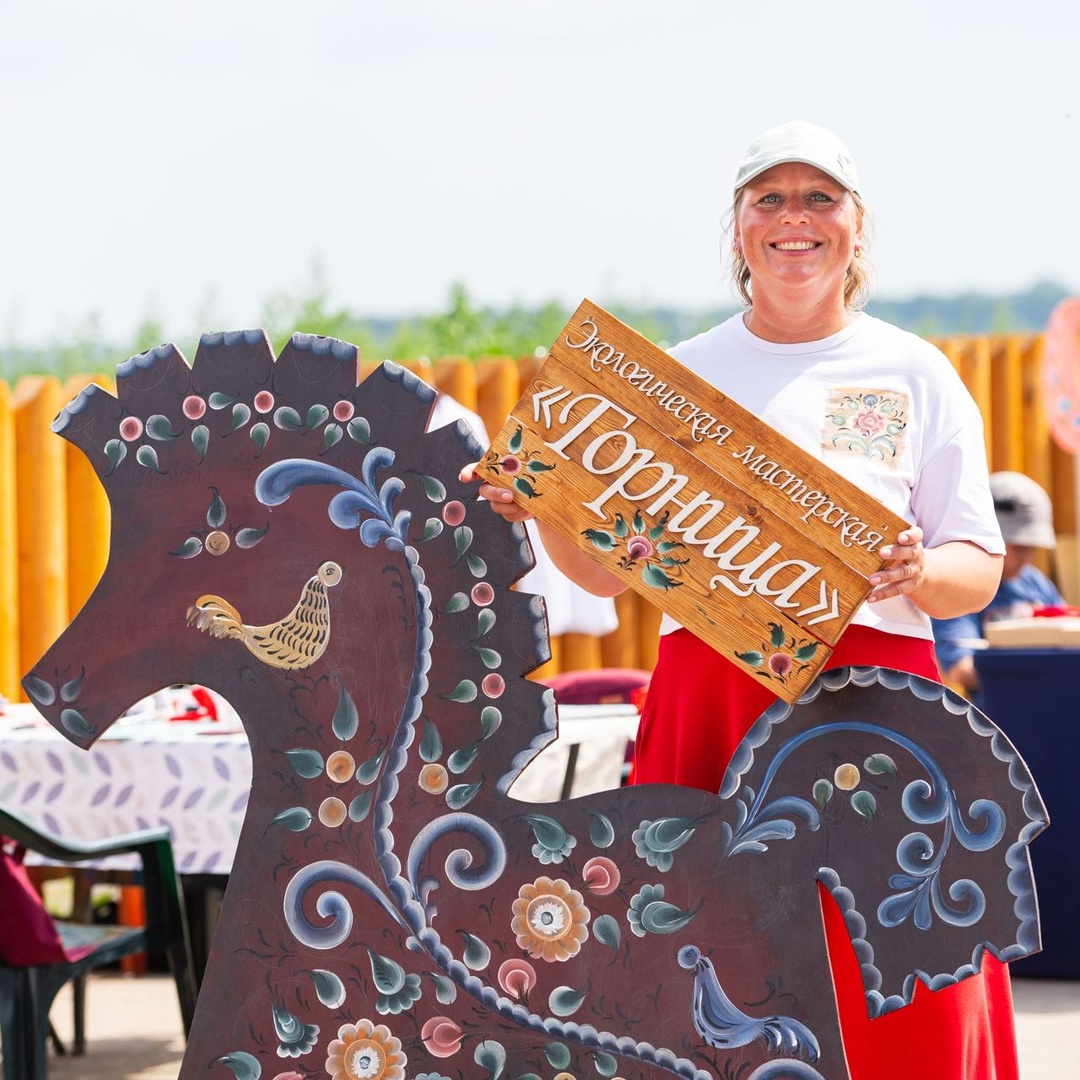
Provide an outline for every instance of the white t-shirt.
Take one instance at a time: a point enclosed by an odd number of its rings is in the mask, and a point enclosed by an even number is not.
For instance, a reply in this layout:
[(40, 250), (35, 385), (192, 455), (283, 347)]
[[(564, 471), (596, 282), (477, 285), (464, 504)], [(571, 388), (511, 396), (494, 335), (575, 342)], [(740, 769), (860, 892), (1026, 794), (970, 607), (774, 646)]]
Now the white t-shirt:
[[(993, 554), (1005, 553), (989, 489), (982, 419), (975, 402), (945, 356), (927, 341), (863, 313), (841, 331), (825, 339), (799, 344), (777, 344), (758, 338), (747, 329), (740, 314), (670, 350), (671, 355), (750, 412), (905, 519), (922, 527), (927, 549), (958, 540), (971, 541)], [(898, 634), (933, 639), (929, 618), (902, 596), (860, 606), (851, 622)], [(660, 631), (667, 634), (681, 625), (665, 614)]]

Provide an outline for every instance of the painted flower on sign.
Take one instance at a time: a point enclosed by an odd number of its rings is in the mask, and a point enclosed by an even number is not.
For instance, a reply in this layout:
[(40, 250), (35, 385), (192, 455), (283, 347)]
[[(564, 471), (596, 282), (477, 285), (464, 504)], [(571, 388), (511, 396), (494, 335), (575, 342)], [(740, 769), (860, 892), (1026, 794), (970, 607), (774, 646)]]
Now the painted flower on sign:
[(761, 650), (734, 651), (735, 657), (754, 669), (756, 674), (768, 679), (785, 683), (792, 674), (801, 674), (812, 663), (820, 644), (812, 639), (797, 639), (788, 635), (783, 627), (776, 623), (769, 623), (770, 636), (768, 642), (761, 642)]
[(331, 1080), (404, 1080), (406, 1057), (401, 1048), (401, 1041), (384, 1025), (373, 1025), (369, 1019), (362, 1019), (353, 1024), (346, 1024), (339, 1028), (338, 1037), (329, 1043), (325, 1069)]
[(837, 791), (848, 793), (852, 809), (862, 817), (870, 821), (877, 814), (877, 800), (872, 792), (861, 786), (864, 776), (896, 775), (897, 767), (892, 757), (880, 751), (865, 758), (862, 770), (852, 762), (843, 762), (835, 768), (831, 780), (824, 777), (818, 779), (813, 786), (813, 798), (822, 810)]
[(515, 933), (517, 944), (536, 959), (543, 959), (550, 962), (567, 960), (576, 955), (588, 936), (588, 925), (591, 915), (580, 894), (564, 880), (540, 876), (535, 882), (522, 885), (518, 897), (513, 903), (511, 929)]
[(628, 572), (640, 571), (642, 582), (650, 587), (666, 591), (684, 584), (676, 579), (682, 566), (690, 561), (685, 558), (678, 558), (675, 553), (686, 546), (680, 541), (662, 541), (669, 515), (667, 511), (654, 525), (649, 526), (640, 512), (635, 512), (631, 523), (620, 513), (616, 513), (613, 524), (607, 529), (591, 528), (582, 531), (582, 535), (597, 549), (604, 552), (622, 551), (617, 560), (618, 568)]
[(540, 497), (543, 493), (538, 489), (537, 479), (544, 473), (555, 469), (557, 465), (543, 462), (540, 449), (529, 450), (524, 444), (524, 428), (519, 424), (507, 442), (508, 453), (502, 455), (490, 450), (482, 461), (484, 465), (512, 479), (512, 490), (529, 499)]

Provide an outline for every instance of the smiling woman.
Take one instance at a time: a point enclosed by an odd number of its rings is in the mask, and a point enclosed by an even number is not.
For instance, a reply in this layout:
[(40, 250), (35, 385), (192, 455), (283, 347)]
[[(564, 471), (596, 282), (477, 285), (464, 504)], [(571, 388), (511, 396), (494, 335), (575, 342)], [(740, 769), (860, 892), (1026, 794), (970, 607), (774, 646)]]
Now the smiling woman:
[[(930, 618), (972, 611), (987, 603), (998, 583), (1004, 547), (992, 507), (980, 412), (946, 357), (927, 342), (861, 312), (869, 284), (867, 245), (868, 214), (852, 156), (840, 138), (812, 124), (796, 122), (769, 129), (751, 146), (736, 174), (731, 220), (732, 267), (747, 310), (670, 350), (680, 362), (911, 524), (880, 552), (886, 564), (868, 577), (874, 588), (840, 638), (827, 666), (882, 666), (937, 680)], [(980, 972), (932, 994), (920, 986), (911, 1005), (869, 1022), (860, 966), (838, 906), (823, 892), (822, 903), (849, 1073), (852, 1080), (899, 1080), (927, 1074), (938, 1080), (1016, 1080), (1017, 1068), (1008, 974), (1003, 965), (986, 954)], [(731, 755), (753, 723), (776, 700), (769, 683), (735, 665), (665, 614), (658, 656), (636, 741), (633, 783), (673, 783), (719, 792)], [(541, 524), (548, 551), (571, 577), (602, 594), (616, 594), (625, 585)], [(512, 521), (531, 514), (500, 489), (482, 484), (479, 492)], [(785, 632), (777, 624), (773, 653), (760, 669), (776, 672)], [(837, 786), (857, 786), (847, 774), (836, 773)]]

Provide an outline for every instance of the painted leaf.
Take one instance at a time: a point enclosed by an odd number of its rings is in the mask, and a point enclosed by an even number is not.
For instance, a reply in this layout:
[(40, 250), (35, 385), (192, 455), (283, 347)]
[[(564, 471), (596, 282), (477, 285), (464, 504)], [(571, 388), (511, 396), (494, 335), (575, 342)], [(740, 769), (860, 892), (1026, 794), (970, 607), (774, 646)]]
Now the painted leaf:
[(611, 534), (602, 530), (589, 528), (583, 531), (583, 535), (599, 550), (604, 551), (612, 551), (615, 547), (615, 541)]
[(431, 763), (436, 761), (442, 756), (442, 741), (435, 724), (425, 716), (419, 748), (420, 757), (424, 762)]
[(293, 408), (286, 406), (281, 406), (275, 411), (273, 419), (276, 426), (283, 430), (291, 430), (298, 431), (303, 429), (304, 425), (299, 413)]
[(312, 823), (312, 813), (305, 807), (298, 806), (282, 811), (272, 819), (272, 823), (280, 824), (294, 832), (300, 832), (304, 830)]
[(205, 457), (209, 440), (209, 432), (207, 426), (199, 424), (193, 429), (190, 436), (193, 445), (197, 453), (200, 463)]
[(450, 700), (458, 702), (472, 702), (477, 696), (477, 685), (471, 680), (466, 679), (460, 681), (454, 689), (446, 697)]
[(463, 773), (472, 765), (479, 751), (479, 744), (471, 744), (452, 753), (447, 760), (447, 768), (456, 775)]
[(238, 402), (232, 407), (230, 426), (230, 431), (234, 431), (246, 425), (250, 419), (251, 415), (251, 408), (242, 402)]
[(235, 1051), (215, 1059), (215, 1063), (226, 1065), (233, 1073), (236, 1080), (259, 1080), (261, 1073), (261, 1066), (257, 1059), (250, 1054), (242, 1051)]
[(226, 506), (220, 495), (219, 490), (215, 487), (211, 487), (212, 496), (206, 517), (207, 524), (212, 528), (220, 528), (224, 523), (226, 519)]
[(877, 808), (876, 799), (870, 791), (864, 790), (856, 790), (851, 797), (851, 804), (853, 809), (863, 817), (869, 820), (875, 816)]
[(540, 497), (540, 495), (529, 481), (522, 477), (516, 477), (513, 482), (513, 486), (518, 492), (523, 494), (530, 498)]
[(440, 535), (443, 530), (443, 523), (439, 518), (434, 517), (426, 519), (423, 537), (424, 540), (430, 540)]
[(467, 526), (458, 526), (454, 532), (455, 549), (459, 558), (467, 551), (471, 544), (473, 539), (473, 532), (471, 528)]
[(153, 471), (159, 473), (161, 472), (157, 455), (156, 450), (150, 446), (145, 444), (140, 446), (136, 452), (136, 460), (140, 465)]
[(470, 602), (467, 594), (463, 592), (454, 593), (443, 609), (445, 613), (453, 613), (464, 610), (468, 607)]
[(305, 422), (305, 426), (308, 430), (312, 430), (326, 421), (330, 414), (328, 408), (322, 404), (314, 404), (308, 409)]
[(816, 781), (813, 786), (813, 796), (819, 807), (824, 808), (827, 803), (832, 796), (834, 791), (833, 784), (828, 780), (823, 778)]
[(598, 941), (616, 951), (620, 945), (621, 933), (618, 921), (610, 914), (606, 913), (599, 916), (593, 923), (593, 935)]
[(126, 443), (119, 439), (111, 439), (104, 445), (104, 452), (110, 467), (108, 471), (110, 474), (125, 457), (127, 453), (127, 448)]
[(502, 713), (496, 706), (487, 706), (481, 712), (481, 739), (488, 739), (500, 726), (502, 719)]
[(324, 1006), (333, 1009), (337, 1009), (344, 1003), (346, 995), (345, 987), (341, 979), (334, 973), (325, 969), (313, 969), (311, 974), (317, 997)]
[(56, 698), (56, 693), (53, 687), (48, 683), (36, 676), (31, 676), (26, 679), (24, 685), (31, 697), (40, 704), (47, 706), (52, 704)]
[(816, 653), (819, 646), (817, 642), (802, 646), (795, 650), (794, 655), (795, 660), (801, 662), (806, 662), (812, 659)]
[(452, 810), (459, 810), (465, 807), (475, 796), (480, 789), (482, 783), (478, 782), (470, 785), (456, 785), (448, 789), (445, 796), (447, 804)]
[(405, 969), (395, 961), (368, 948), (372, 974), (376, 988), (383, 994), (395, 994), (405, 986)]
[(888, 754), (882, 753), (875, 753), (866, 758), (864, 762), (864, 767), (869, 774), (876, 775), (897, 775), (897, 767), (895, 762)]
[(431, 502), (441, 502), (446, 499), (447, 493), (445, 486), (438, 478), (432, 476), (421, 474), (420, 479), (427, 497)]
[(519, 424), (514, 432), (510, 437), (507, 444), (509, 452), (516, 454), (521, 448), (523, 440), (523, 427)]
[(371, 758), (359, 766), (356, 772), (356, 778), (359, 783), (366, 785), (372, 783), (378, 775), (384, 752), (380, 751), (377, 755)]
[(476, 651), (485, 667), (491, 670), (497, 669), (502, 664), (502, 657), (496, 650), (482, 647), (476, 647)]
[(208, 403), (211, 409), (218, 411), (227, 407), (237, 400), (235, 396), (231, 396), (223, 393), (214, 391), (208, 396)]
[(487, 945), (480, 939), (467, 931), (462, 930), (458, 932), (466, 944), (463, 960), (466, 966), (473, 970), (484, 970), (491, 961), (491, 952)]
[(61, 724), (68, 731), (78, 736), (85, 737), (91, 735), (93, 731), (90, 725), (79, 711), (71, 708), (61, 711)]
[(621, 513), (617, 513), (615, 519), (615, 523), (613, 527), (614, 534), (620, 538), (625, 538), (629, 533), (629, 527), (625, 519)]
[(355, 417), (347, 424), (347, 430), (350, 437), (355, 441), (365, 445), (371, 445), (371, 439), (370, 426), (364, 417)]
[(337, 738), (343, 741), (347, 741), (355, 736), (358, 729), (358, 713), (354, 701), (343, 684), (339, 690), (339, 699), (332, 723), (332, 729)]
[(615, 1058), (610, 1054), (603, 1051), (599, 1051), (594, 1054), (594, 1063), (595, 1067), (600, 1074), (605, 1077), (613, 1077), (618, 1069), (618, 1064)]
[(563, 985), (552, 991), (548, 999), (549, 1008), (556, 1016), (565, 1017), (572, 1015), (579, 1009), (587, 994), (586, 990), (576, 990), (571, 987)]
[(337, 424), (328, 424), (324, 430), (323, 445), (324, 452), (340, 442), (344, 435), (343, 429)]
[(603, 849), (608, 848), (615, 840), (615, 830), (609, 818), (603, 813), (596, 811), (590, 811), (591, 819), (589, 834), (590, 839), (594, 846)]
[(764, 662), (764, 657), (762, 653), (755, 651), (750, 651), (745, 653), (736, 652), (735, 656), (742, 661), (747, 664), (754, 667), (761, 667)]
[(369, 812), (373, 799), (374, 791), (367, 791), (355, 797), (350, 803), (348, 807), (347, 812), (349, 819), (354, 822), (359, 822), (364, 820)]
[(269, 523), (264, 528), (260, 529), (250, 527), (246, 527), (239, 529), (236, 535), (236, 542), (238, 547), (245, 550), (255, 547), (267, 534), (269, 530)]
[(179, 433), (173, 429), (172, 425), (168, 418), (161, 414), (153, 414), (146, 420), (145, 431), (149, 437), (158, 441), (166, 441), (176, 438)]
[(658, 567), (651, 565), (647, 565), (642, 572), (642, 581), (652, 587), (667, 590), (680, 586), (684, 584), (669, 577)]
[(481, 557), (475, 554), (470, 554), (467, 559), (467, 565), (471, 574), (477, 578), (484, 578), (487, 574), (487, 564)]
[(770, 635), (769, 641), (772, 648), (777, 649), (782, 648), (786, 641), (786, 633), (783, 627), (776, 623), (769, 623)]
[(313, 749), (296, 748), (284, 751), (286, 756), (296, 773), (307, 780), (320, 775), (323, 771), (325, 764), (321, 754)]
[(495, 624), (496, 620), (495, 612), (490, 608), (482, 608), (478, 614), (477, 619), (477, 637), (481, 637), (488, 633)]
[(457, 992), (456, 985), (448, 978), (444, 975), (432, 972), (428, 972), (429, 977), (431, 977), (435, 984), (435, 995), (438, 1002), (443, 1005), (450, 1005), (456, 1000)]
[(185, 559), (191, 558), (199, 554), (203, 549), (203, 545), (200, 538), (193, 536), (184, 541), (178, 549), (169, 552), (169, 555)]
[(551, 1067), (557, 1070), (565, 1070), (570, 1063), (571, 1059), (571, 1054), (568, 1046), (562, 1043), (552, 1042), (546, 1045), (544, 1049), (544, 1056)]
[(259, 422), (252, 427), (249, 433), (251, 439), (257, 447), (260, 454), (267, 444), (270, 432), (269, 426), (264, 422)]
[(490, 1039), (486, 1039), (477, 1045), (474, 1055), (474, 1059), (478, 1065), (490, 1071), (491, 1080), (498, 1080), (505, 1068), (506, 1062), (506, 1051), (502, 1044)]

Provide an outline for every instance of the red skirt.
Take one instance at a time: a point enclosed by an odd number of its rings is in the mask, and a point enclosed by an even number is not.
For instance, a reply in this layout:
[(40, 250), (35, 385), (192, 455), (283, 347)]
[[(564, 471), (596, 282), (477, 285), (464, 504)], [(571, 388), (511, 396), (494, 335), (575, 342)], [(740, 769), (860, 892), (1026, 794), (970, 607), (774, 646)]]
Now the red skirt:
[[(829, 893), (819, 886), (842, 1034), (852, 1080), (1019, 1080), (1012, 999), (1007, 966), (985, 953), (980, 973), (934, 993), (918, 982), (912, 1004), (870, 1021), (858, 964), (842, 915)], [(645, 701), (631, 776), (632, 783), (667, 782), (717, 792), (732, 753), (758, 716), (777, 699), (767, 686), (732, 664), (686, 629), (661, 637), (658, 660)], [(894, 635), (855, 625), (847, 629), (826, 666), (884, 666), (940, 681), (931, 641)]]

